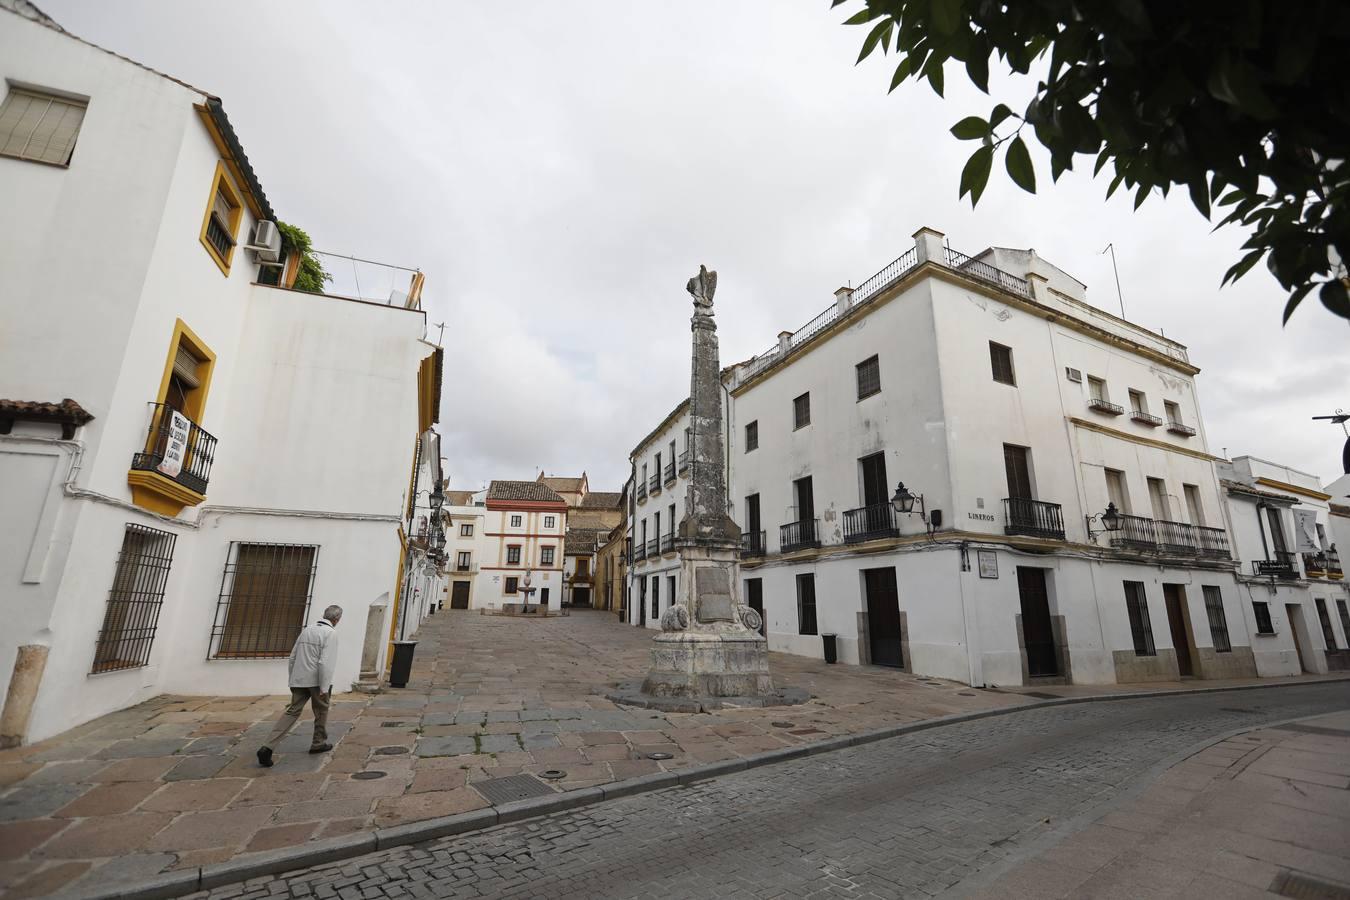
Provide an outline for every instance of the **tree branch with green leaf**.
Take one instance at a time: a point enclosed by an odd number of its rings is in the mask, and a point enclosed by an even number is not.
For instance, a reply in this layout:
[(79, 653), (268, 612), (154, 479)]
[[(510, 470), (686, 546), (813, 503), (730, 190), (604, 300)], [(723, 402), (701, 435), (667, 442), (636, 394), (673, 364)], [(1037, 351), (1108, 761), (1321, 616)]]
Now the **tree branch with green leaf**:
[(325, 283), (332, 281), (332, 276), (325, 269), (317, 254), (313, 251), (311, 238), (304, 230), (284, 222), (278, 221), (277, 225), (283, 237), (283, 243), (288, 255), (293, 252), (298, 254), (300, 258), (296, 278), (292, 287), (297, 290), (323, 294)]
[(1145, 0), (1086, 2), (1079, 0), (864, 0), (865, 7), (845, 22), (869, 27), (857, 62), (878, 50), (899, 57), (889, 90), (908, 80), (925, 80), (941, 97), (947, 61), (960, 62), (972, 83), (988, 95), (991, 59), (1024, 76), (1040, 63), (1042, 78), (1020, 115), (1000, 101), (987, 118), (968, 116), (950, 130), (957, 139), (981, 142), (962, 170), (959, 195), (979, 203), (1000, 148), (1009, 177), (1027, 192), (1036, 192), (1036, 173), (1023, 134), (1026, 127), (1049, 152), (1052, 181), (1073, 168), (1077, 156), (1095, 156), (1093, 175), (1112, 165), (1108, 199), (1121, 187), (1133, 192), (1136, 210), (1156, 189), (1165, 197), (1172, 187), (1185, 188), (1196, 208), (1209, 220), (1222, 213), (1214, 229), (1236, 223), (1250, 231), (1242, 256), (1225, 274), (1221, 287), (1244, 276), (1261, 259), (1287, 294), (1284, 322), (1313, 290), (1332, 313), (1350, 320), (1346, 259), (1350, 257), (1350, 165), (1350, 81), (1343, 59), (1350, 36), (1350, 3), (1318, 0), (1293, 6), (1262, 0), (1237, 0), (1224, 4)]

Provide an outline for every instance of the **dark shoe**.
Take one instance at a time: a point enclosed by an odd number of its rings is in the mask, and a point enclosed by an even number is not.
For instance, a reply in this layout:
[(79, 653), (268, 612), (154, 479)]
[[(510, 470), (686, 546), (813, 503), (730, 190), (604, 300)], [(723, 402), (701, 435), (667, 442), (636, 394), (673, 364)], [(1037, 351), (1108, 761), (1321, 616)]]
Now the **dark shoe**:
[(265, 767), (273, 767), (273, 751), (268, 747), (262, 747), (257, 752), (257, 758), (260, 766)]
[(309, 754), (317, 754), (327, 752), (333, 750), (333, 745), (326, 743), (314, 746), (309, 749)]

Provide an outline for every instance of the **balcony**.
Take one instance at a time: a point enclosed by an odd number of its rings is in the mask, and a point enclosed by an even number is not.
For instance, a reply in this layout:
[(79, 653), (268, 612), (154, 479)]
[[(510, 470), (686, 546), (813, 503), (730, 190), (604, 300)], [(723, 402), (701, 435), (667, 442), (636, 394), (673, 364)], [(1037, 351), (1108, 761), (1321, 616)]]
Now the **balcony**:
[(673, 460), (665, 465), (664, 474), (664, 479), (667, 485), (672, 484), (676, 481), (676, 466)]
[(453, 572), (456, 574), (475, 574), (478, 570), (478, 563), (473, 563), (463, 564), (457, 563), (453, 568)]
[(645, 544), (642, 542), (637, 542), (633, 548), (632, 555), (633, 562), (638, 562), (645, 559)]
[(660, 538), (653, 538), (646, 543), (646, 557), (653, 558), (660, 556)]
[(1111, 546), (1119, 548), (1179, 555), (1223, 559), (1230, 558), (1228, 535), (1224, 529), (1208, 527), (1130, 515), (1121, 515), (1121, 528), (1111, 534)]
[(678, 471), (681, 475), (689, 470), (689, 450), (684, 450), (678, 456)]
[(661, 492), (662, 484), (660, 473), (656, 473), (650, 477), (648, 486), (649, 492), (653, 496)]
[(741, 542), (741, 554), (742, 558), (762, 556), (766, 554), (766, 532), (761, 530), (742, 533)]
[(639, 502), (645, 501), (648, 495), (647, 492), (647, 486), (645, 482), (639, 481), (636, 487), (636, 500)]
[(1160, 417), (1152, 415), (1140, 410), (1132, 410), (1130, 417), (1133, 421), (1152, 427), (1159, 427), (1163, 425), (1163, 421)]
[(1298, 572), (1294, 562), (1294, 554), (1290, 552), (1277, 550), (1273, 552), (1275, 559), (1259, 560), (1253, 560), (1253, 571), (1255, 575), (1292, 579), (1298, 577)]
[(1058, 504), (1024, 498), (1005, 498), (1003, 502), (1005, 517), (1005, 533), (1009, 535), (1020, 535), (1061, 540), (1065, 538), (1061, 506)]
[(1333, 549), (1316, 553), (1302, 553), (1304, 573), (1309, 577), (1325, 578), (1339, 580), (1344, 577), (1337, 551)]
[(781, 552), (786, 553), (801, 549), (820, 547), (818, 520), (810, 519), (786, 524), (780, 526), (780, 546)]
[(844, 543), (854, 543), (883, 538), (899, 536), (898, 515), (890, 502), (882, 502), (843, 512)]
[(1097, 412), (1113, 416), (1118, 416), (1123, 415), (1124, 409), (1119, 405), (1100, 398), (1091, 398), (1088, 403), (1089, 408)]
[(128, 480), (138, 505), (169, 515), (176, 515), (184, 506), (200, 504), (205, 498), (217, 440), (180, 413), (175, 417), (175, 411), (165, 403), (151, 403), (148, 432), (143, 451), (133, 454)]
[(1167, 424), (1167, 431), (1171, 433), (1186, 437), (1194, 436), (1196, 433), (1196, 429), (1177, 421), (1169, 421)]
[(674, 552), (674, 533), (663, 535), (660, 539), (661, 554), (670, 553)]

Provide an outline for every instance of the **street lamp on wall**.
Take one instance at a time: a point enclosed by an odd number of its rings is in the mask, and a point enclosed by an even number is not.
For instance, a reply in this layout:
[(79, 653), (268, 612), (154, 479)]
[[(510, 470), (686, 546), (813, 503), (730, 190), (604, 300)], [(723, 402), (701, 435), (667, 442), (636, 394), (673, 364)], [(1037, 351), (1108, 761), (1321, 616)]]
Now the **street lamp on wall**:
[[(1115, 506), (1113, 502), (1109, 502), (1107, 508), (1101, 513), (1085, 518), (1089, 543), (1093, 541), (1098, 534), (1119, 531), (1123, 524), (1123, 518)], [(1102, 528), (1094, 530), (1092, 526), (1093, 521), (1100, 521)]]
[(897, 514), (911, 515), (915, 514), (917, 505), (917, 514), (930, 533), (941, 524), (941, 515), (940, 510), (935, 510), (930, 517), (926, 507), (923, 494), (915, 494), (905, 487), (904, 482), (898, 482), (896, 490), (890, 501), (893, 508)]

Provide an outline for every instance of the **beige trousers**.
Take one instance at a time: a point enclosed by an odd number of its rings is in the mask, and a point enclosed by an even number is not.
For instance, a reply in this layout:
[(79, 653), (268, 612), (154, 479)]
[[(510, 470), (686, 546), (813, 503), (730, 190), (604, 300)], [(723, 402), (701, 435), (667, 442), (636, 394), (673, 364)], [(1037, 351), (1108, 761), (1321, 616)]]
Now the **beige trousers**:
[(294, 727), (307, 702), (313, 706), (314, 726), (311, 747), (323, 746), (327, 739), (326, 723), (330, 704), (330, 696), (318, 687), (291, 687), (292, 700), (283, 713), (271, 735), (264, 746), (273, 749)]

